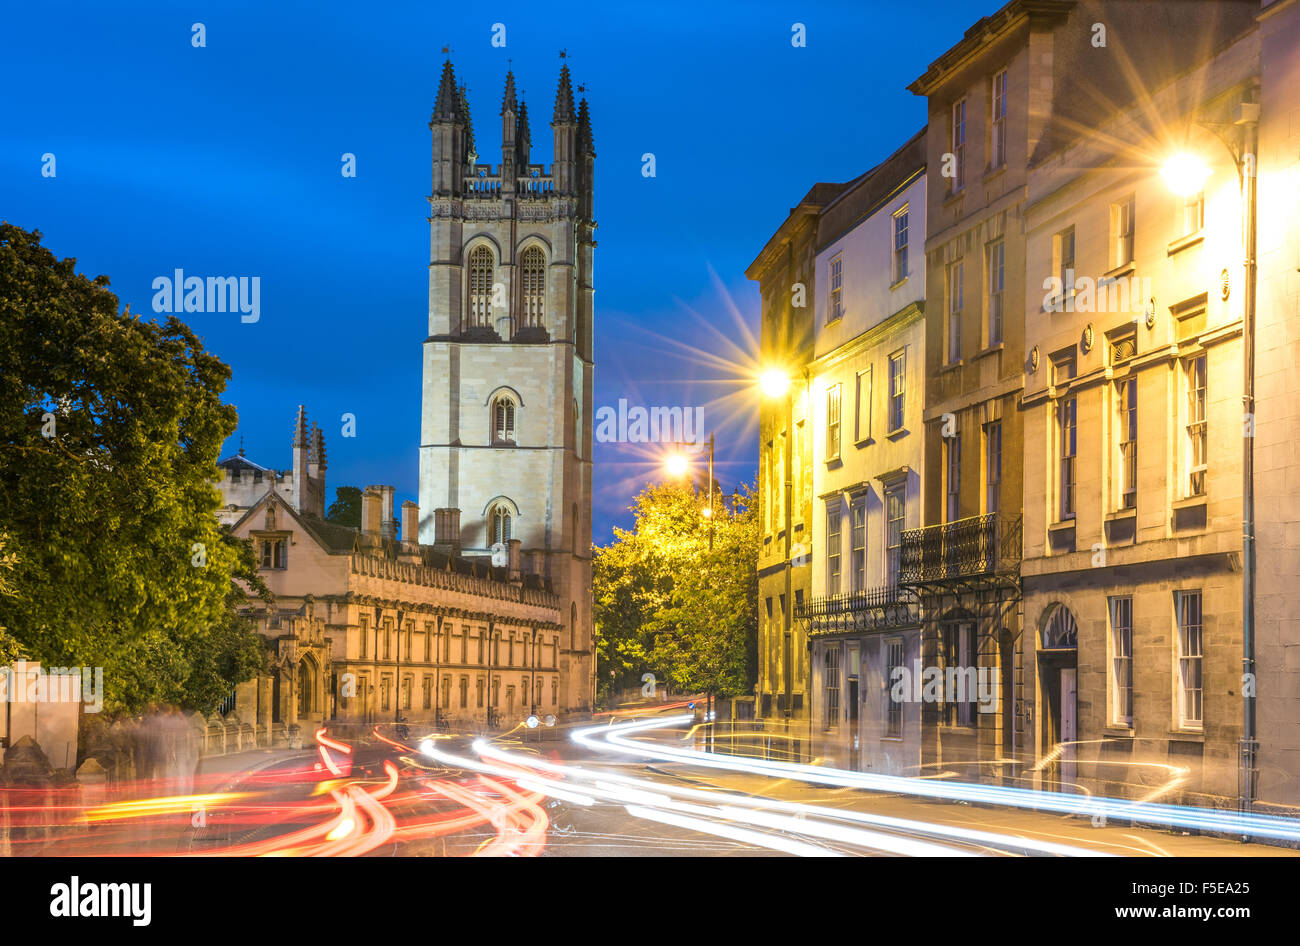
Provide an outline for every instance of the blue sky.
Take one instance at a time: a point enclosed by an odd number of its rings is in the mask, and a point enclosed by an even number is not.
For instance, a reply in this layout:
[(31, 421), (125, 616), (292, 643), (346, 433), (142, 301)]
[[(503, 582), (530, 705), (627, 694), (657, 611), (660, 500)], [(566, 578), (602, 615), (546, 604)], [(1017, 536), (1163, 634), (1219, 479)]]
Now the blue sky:
[[(187, 320), (234, 372), (225, 399), (239, 407), (240, 429), (228, 445), (269, 466), (289, 467), (292, 422), (299, 402), (326, 431), (330, 486), (393, 483), (400, 500), (417, 496), (421, 343), (426, 333), (430, 135), (427, 125), (447, 44), (470, 97), (480, 161), (499, 161), (501, 95), (508, 57), (530, 108), (535, 160), (550, 163), (552, 111), (561, 50), (590, 101), (596, 148), (596, 405), (704, 405), (706, 424), (717, 432), (719, 476), (725, 488), (755, 475), (757, 404), (743, 390), (740, 366), (756, 354), (759, 299), (743, 271), (812, 182), (850, 180), (889, 154), (925, 122), (924, 103), (904, 87), (996, 4), (941, 0), (926, 3), (584, 4), (134, 4), (9, 7), (0, 45), (11, 87), (0, 106), (0, 218), (43, 233), (45, 244), (90, 276), (106, 273), (123, 304), (151, 315), (152, 279), (182, 267), (188, 274), (261, 276), (261, 320), (248, 325), (232, 314), (191, 314)], [(595, 539), (604, 544), (613, 524), (628, 525), (627, 504), (659, 470), (646, 447), (600, 443), (596, 449)], [(342, 153), (357, 155), (357, 178), (340, 176)], [(357, 415), (357, 437), (340, 438), (343, 413)], [(641, 176), (641, 155), (656, 155), (657, 177)], [(190, 45), (195, 21), (206, 25), (206, 48)], [(806, 24), (807, 47), (790, 45), (795, 22)], [(55, 154), (57, 177), (40, 176), (44, 153)], [(491, 46), (494, 22), (506, 26), (506, 48)], [(564, 21), (548, 14), (566, 6), (574, 12)]]

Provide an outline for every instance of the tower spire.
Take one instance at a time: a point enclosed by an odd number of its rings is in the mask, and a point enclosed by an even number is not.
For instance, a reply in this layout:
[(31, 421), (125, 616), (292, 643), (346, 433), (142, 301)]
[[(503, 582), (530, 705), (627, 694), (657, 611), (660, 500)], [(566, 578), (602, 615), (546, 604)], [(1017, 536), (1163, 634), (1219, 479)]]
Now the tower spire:
[(506, 81), (501, 110), (501, 114), (505, 115), (507, 111), (513, 112), (517, 112), (517, 107), (515, 87), (515, 83), (512, 71), (507, 71)]
[(556, 96), (552, 124), (568, 124), (573, 122), (575, 117), (574, 101), (569, 69), (567, 63), (562, 66)]
[(595, 156), (594, 146), (588, 102), (584, 96), (579, 105), (578, 116), (578, 139), (579, 153)]
[(308, 441), (308, 431), (306, 414), (304, 405), (299, 405), (295, 425), (294, 436), (291, 446), (295, 448), (301, 447), (306, 448), (309, 446)]
[(454, 69), (449, 58), (444, 64), (431, 122), (435, 123), (456, 122), (461, 120), (460, 107), (461, 100), (456, 87)]
[(459, 103), (465, 126), (466, 155), (470, 155), (476, 152), (470, 109), (466, 87), (462, 84), (458, 89)]

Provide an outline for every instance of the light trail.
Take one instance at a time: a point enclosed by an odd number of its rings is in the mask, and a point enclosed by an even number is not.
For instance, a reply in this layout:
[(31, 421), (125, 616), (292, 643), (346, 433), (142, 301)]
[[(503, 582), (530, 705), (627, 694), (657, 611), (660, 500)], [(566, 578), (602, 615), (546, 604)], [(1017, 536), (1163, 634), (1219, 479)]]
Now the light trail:
[[(1015, 850), (1030, 854), (1062, 856), (1108, 856), (1090, 849), (979, 830), (844, 809), (735, 794), (719, 790), (703, 790), (611, 773), (594, 773), (576, 766), (567, 766), (529, 760), (528, 764), (571, 777), (584, 777), (599, 780), (624, 782), (635, 787), (652, 787), (659, 792), (718, 804), (718, 812), (732, 812), (735, 805), (758, 810), (779, 810), (793, 815), (795, 820), (782, 822), (782, 829), (807, 834), (808, 816), (835, 819), (984, 846)], [(473, 748), (482, 755), (506, 762), (512, 761), (511, 754), (479, 740)], [(538, 781), (539, 785), (551, 793), (553, 782)]]
[(745, 760), (629, 739), (628, 734), (683, 724), (695, 718), (691, 713), (606, 727), (589, 727), (574, 731), (572, 739), (597, 753), (622, 752), (652, 759), (677, 761), (697, 766), (760, 776), (781, 777), (816, 784), (839, 785), (873, 791), (1089, 816), (1237, 835), (1300, 840), (1300, 822), (1267, 815), (1233, 813), (1096, 796), (1091, 796), (1082, 803), (1072, 797), (1020, 788), (947, 781), (927, 781), (902, 777), (853, 772), (829, 767), (761, 760)]

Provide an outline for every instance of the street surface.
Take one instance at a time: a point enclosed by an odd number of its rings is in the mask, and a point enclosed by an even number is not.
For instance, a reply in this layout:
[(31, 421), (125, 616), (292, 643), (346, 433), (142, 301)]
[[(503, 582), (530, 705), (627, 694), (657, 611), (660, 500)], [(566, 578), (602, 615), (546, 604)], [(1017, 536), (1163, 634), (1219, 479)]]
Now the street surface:
[[(709, 727), (682, 705), (625, 710), (570, 727), (521, 727), (502, 735), (398, 733), (392, 725), (376, 725), (365, 739), (344, 742), (321, 729), (311, 750), (261, 750), (205, 760), (192, 780), (128, 785), (100, 799), (60, 800), (42, 810), (8, 808), (10, 854), (173, 856), (862, 856), (1296, 856), (1300, 822), (1257, 816), (1245, 823), (1234, 813), (959, 782), (951, 772), (924, 779), (890, 777), (754, 758), (736, 740), (730, 753), (705, 745)], [(1241, 843), (1242, 832), (1277, 843)]]

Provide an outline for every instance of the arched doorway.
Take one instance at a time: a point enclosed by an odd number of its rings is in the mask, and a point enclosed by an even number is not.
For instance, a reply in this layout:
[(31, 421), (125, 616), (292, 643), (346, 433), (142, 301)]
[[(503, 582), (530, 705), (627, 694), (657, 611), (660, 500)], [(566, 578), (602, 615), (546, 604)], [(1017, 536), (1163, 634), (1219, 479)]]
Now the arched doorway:
[(314, 663), (309, 659), (305, 657), (299, 662), (297, 684), (298, 719), (303, 720), (309, 718), (314, 710), (315, 681), (316, 677)]
[(1078, 695), (1077, 678), (1078, 654), (1078, 625), (1071, 611), (1060, 603), (1053, 603), (1044, 613), (1041, 621), (1038, 655), (1038, 672), (1041, 703), (1040, 724), (1044, 757), (1052, 760), (1041, 769), (1042, 788), (1071, 792), (1077, 790)]

